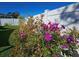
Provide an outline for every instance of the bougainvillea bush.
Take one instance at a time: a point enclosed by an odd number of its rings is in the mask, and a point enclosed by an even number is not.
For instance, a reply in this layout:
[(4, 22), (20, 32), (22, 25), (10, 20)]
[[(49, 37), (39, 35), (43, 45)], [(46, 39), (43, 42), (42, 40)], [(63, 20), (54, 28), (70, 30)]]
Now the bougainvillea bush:
[(28, 21), (26, 22), (28, 23), (24, 23), (24, 21), (21, 21), (18, 29), (14, 31), (11, 35), (9, 39), (10, 45), (14, 46), (11, 50), (10, 56), (21, 56), (19, 57), (23, 56), (26, 57), (24, 56), (33, 57), (57, 57), (64, 56), (62, 57), (67, 56), (73, 56), (74, 50), (75, 52), (77, 48), (78, 50), (78, 41), (79, 43), (78, 38), (77, 40), (79, 34), (75, 34), (75, 31), (73, 30), (68, 31), (64, 32), (64, 33), (62, 36), (61, 30), (65, 29), (65, 26), (64, 25), (60, 25), (60, 24), (55, 22), (55, 23), (48, 22), (50, 23), (46, 24), (41, 21), (43, 20), (37, 18), (36, 20), (38, 21), (34, 21), (33, 17), (30, 17)]

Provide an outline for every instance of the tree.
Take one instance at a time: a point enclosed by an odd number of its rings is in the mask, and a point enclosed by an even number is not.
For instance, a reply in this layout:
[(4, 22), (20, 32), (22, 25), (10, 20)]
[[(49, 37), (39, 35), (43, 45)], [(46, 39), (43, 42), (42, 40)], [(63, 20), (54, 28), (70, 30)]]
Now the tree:
[(12, 14), (13, 18), (18, 18), (19, 14), (19, 12), (13, 12)]

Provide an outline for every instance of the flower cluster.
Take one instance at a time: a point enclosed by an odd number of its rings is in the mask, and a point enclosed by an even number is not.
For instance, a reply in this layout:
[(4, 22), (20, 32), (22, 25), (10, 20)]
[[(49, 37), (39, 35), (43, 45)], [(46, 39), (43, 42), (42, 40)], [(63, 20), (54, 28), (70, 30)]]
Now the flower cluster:
[(53, 23), (49, 22), (48, 24), (42, 24), (42, 27), (44, 31), (56, 31), (61, 29), (62, 28), (65, 29), (65, 26), (63, 25), (62, 24), (60, 28), (60, 24), (58, 23)]
[[(60, 25), (59, 23), (53, 23), (49, 22), (48, 24), (42, 24), (42, 28), (44, 33), (44, 39), (46, 43), (46, 47), (49, 49), (52, 49), (52, 46), (54, 50), (55, 47), (53, 47), (57, 45), (58, 48), (62, 50), (60, 51), (64, 50), (68, 51), (70, 49), (75, 49), (71, 47), (74, 45), (75, 48), (76, 46), (76, 44), (74, 44), (75, 40), (74, 36), (71, 34), (67, 34), (67, 33), (61, 37), (61, 30), (66, 28), (65, 27), (64, 25)], [(78, 42), (77, 41), (77, 43), (78, 43)]]
[[(22, 28), (24, 31), (19, 31), (19, 36), (21, 40), (22, 41), (24, 41), (19, 43), (21, 43), (20, 48), (23, 48), (25, 50), (21, 51), (25, 53), (24, 56), (56, 56), (57, 54), (57, 56), (61, 55), (61, 51), (63, 53), (63, 50), (64, 51), (68, 51), (67, 52), (64, 52), (65, 55), (66, 54), (67, 56), (71, 56), (72, 52), (75, 53), (73, 51), (76, 46), (77, 43), (79, 43), (79, 40), (76, 40), (75, 34), (72, 35), (73, 31), (71, 34), (64, 32), (66, 33), (61, 36), (61, 33), (62, 29), (65, 29), (65, 26), (63, 25), (58, 24), (60, 23), (53, 23), (49, 22), (48, 24), (43, 23), (42, 25), (42, 22), (39, 27), (35, 25), (39, 25), (40, 24), (33, 24), (33, 21), (31, 24), (30, 21), (24, 26), (24, 29)], [(34, 32), (31, 30), (29, 30), (33, 28), (33, 30), (34, 28), (36, 32)], [(28, 24), (29, 24), (29, 22), (31, 27), (32, 25), (32, 28), (30, 28)], [(40, 30), (38, 29), (40, 26)], [(26, 38), (26, 34), (27, 32), (27, 36)], [(67, 53), (68, 52), (68, 54)]]
[(56, 32), (57, 34), (61, 34), (60, 33), (61, 28), (65, 29), (64, 25), (61, 25), (61, 27), (59, 27), (59, 23), (53, 23), (49, 22), (48, 24), (42, 24), (42, 27), (44, 34), (45, 32), (44, 37), (45, 41), (49, 41), (53, 40), (52, 32)]

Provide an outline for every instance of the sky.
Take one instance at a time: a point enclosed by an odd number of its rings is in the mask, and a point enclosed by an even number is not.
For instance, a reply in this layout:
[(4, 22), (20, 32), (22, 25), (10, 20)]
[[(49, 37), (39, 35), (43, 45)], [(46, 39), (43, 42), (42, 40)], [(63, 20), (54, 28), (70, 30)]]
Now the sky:
[(33, 15), (39, 14), (45, 12), (43, 11), (47, 9), (51, 10), (61, 7), (74, 3), (76, 2), (0, 2), (0, 13), (5, 13), (17, 11), (21, 14), (19, 15), (25, 16), (30, 15), (31, 16), (35, 16)]

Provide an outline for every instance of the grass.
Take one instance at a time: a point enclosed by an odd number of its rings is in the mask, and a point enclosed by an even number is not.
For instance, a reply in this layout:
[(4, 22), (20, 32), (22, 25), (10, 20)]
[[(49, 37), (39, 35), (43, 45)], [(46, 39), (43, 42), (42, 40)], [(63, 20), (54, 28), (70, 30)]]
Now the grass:
[(13, 31), (14, 30), (18, 28), (18, 26), (0, 26), (0, 57), (5, 57), (9, 56), (10, 52), (10, 49), (11, 47), (8, 40), (10, 36), (10, 35)]
[(6, 46), (4, 47), (0, 47), (0, 57), (8, 57), (10, 53), (10, 46)]
[(4, 46), (8, 46), (9, 44), (8, 40), (10, 35), (13, 31), (13, 29), (6, 29), (8, 30), (4, 30), (2, 31), (1, 29), (0, 34), (0, 47)]
[(8, 46), (9, 45), (8, 38), (9, 40), (10, 35), (13, 31), (14, 30), (18, 28), (18, 26), (0, 26), (0, 47), (4, 46)]
[(3, 28), (13, 29), (17, 29), (19, 27), (17, 26), (6, 26)]

